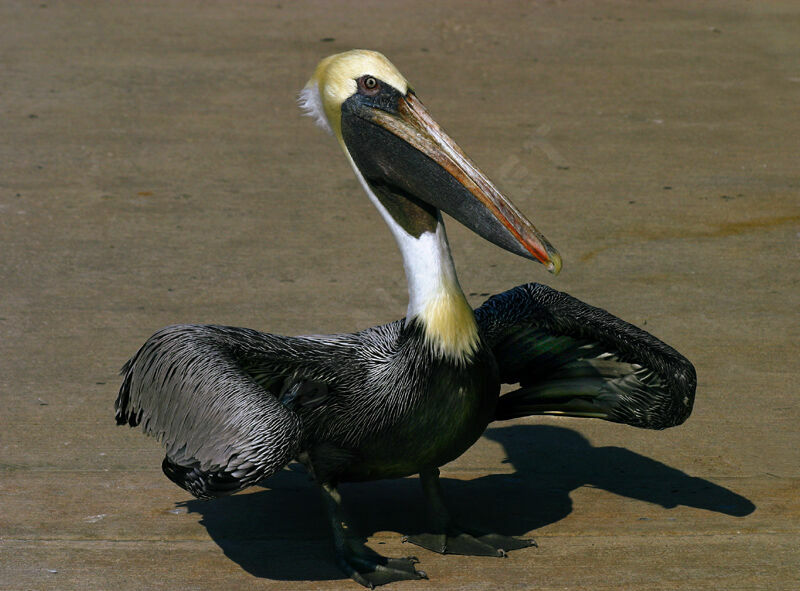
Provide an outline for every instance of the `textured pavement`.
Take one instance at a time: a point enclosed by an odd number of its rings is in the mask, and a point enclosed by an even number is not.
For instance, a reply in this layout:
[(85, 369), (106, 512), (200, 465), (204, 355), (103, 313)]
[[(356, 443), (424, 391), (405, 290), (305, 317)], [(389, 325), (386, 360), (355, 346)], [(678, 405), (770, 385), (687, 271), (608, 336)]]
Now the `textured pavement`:
[(161, 475), (159, 444), (112, 421), (119, 367), (156, 328), (180, 322), (231, 324), (285, 334), (351, 331), (395, 319), (405, 311), (406, 293), (400, 258), (389, 233), (356, 182), (335, 142), (300, 115), (294, 99), (321, 57), (357, 46), (382, 50), (404, 73), (434, 116), (562, 252), (565, 270), (554, 279), (540, 266), (500, 251), (450, 220), (448, 230), (462, 285), (475, 306), (492, 294), (529, 281), (543, 281), (651, 331), (694, 361), (699, 379), (695, 412), (685, 425), (660, 433), (589, 420), (527, 419), (496, 425), (465, 455), (443, 469), (445, 491), (465, 522), (504, 533), (535, 536), (540, 547), (511, 553), (507, 559), (443, 556), (401, 544), (401, 535), (423, 527), (416, 478), (343, 486), (345, 504), (372, 547), (386, 555), (418, 554), (429, 581), (395, 583), (395, 589), (792, 590), (800, 588), (800, 424), (798, 405), (800, 277), (800, 6), (795, 2), (632, 2), (358, 3), (32, 2), (0, 2), (0, 590), (210, 590), (359, 589), (335, 568), (321, 504), (303, 473), (287, 470), (244, 493), (214, 502), (198, 502)]

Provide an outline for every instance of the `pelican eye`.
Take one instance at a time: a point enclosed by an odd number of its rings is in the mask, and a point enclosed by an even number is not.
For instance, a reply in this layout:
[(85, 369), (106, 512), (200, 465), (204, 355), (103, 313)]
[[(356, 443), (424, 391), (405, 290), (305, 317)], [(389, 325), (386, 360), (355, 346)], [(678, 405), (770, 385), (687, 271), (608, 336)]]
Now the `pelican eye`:
[(359, 91), (363, 94), (369, 95), (373, 95), (377, 94), (380, 90), (380, 83), (375, 77), (367, 75), (360, 78), (358, 80)]

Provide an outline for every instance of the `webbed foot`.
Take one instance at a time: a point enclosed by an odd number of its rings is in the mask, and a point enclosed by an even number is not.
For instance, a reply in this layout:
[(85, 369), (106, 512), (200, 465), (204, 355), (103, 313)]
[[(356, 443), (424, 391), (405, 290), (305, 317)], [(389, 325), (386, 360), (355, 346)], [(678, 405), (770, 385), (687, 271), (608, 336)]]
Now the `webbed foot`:
[(534, 546), (538, 546), (534, 540), (517, 538), (493, 533), (481, 533), (473, 531), (468, 532), (456, 527), (451, 526), (446, 533), (425, 533), (405, 537), (404, 540), (435, 552), (443, 554), (450, 554), (505, 557), (508, 551)]
[(371, 589), (377, 586), (396, 581), (404, 580), (427, 579), (427, 573), (414, 567), (418, 562), (417, 557), (397, 558), (387, 558), (362, 545), (360, 547), (351, 542), (346, 544), (342, 551), (337, 551), (336, 561), (339, 567), (356, 582)]
[(424, 533), (405, 537), (404, 540), (441, 554), (451, 554), (504, 557), (510, 551), (537, 545), (534, 540), (524, 539), (492, 533), (480, 532), (459, 527), (452, 518), (445, 504), (441, 488), (438, 468), (432, 468), (420, 472), (420, 480), (425, 496), (430, 527), (434, 533)]

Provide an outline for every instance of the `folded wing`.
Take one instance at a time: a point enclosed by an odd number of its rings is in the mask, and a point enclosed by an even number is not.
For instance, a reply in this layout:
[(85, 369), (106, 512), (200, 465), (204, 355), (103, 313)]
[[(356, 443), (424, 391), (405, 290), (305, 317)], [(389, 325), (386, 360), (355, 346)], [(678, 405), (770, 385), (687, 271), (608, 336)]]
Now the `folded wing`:
[(498, 420), (538, 414), (598, 418), (645, 428), (661, 429), (683, 423), (691, 412), (696, 388), (696, 375), (693, 365), (675, 350), (652, 335), (602, 310), (541, 284), (526, 284), (490, 298), (475, 313), (484, 338), (497, 358), (502, 383), (519, 384), (518, 389), (500, 397), (496, 414)]

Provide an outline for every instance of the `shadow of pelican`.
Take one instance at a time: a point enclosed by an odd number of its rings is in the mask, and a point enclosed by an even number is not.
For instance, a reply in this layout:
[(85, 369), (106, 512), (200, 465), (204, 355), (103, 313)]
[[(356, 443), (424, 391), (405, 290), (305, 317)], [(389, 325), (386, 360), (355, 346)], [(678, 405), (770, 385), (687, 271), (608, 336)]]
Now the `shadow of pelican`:
[[(647, 457), (620, 447), (595, 447), (576, 430), (548, 425), (515, 425), (488, 429), (484, 436), (502, 445), (515, 472), (510, 474), (494, 474), (467, 481), (442, 477), (443, 487), (454, 512), (466, 524), (507, 535), (523, 536), (564, 518), (572, 512), (571, 491), (587, 485), (670, 509), (682, 505), (738, 517), (753, 513), (755, 505), (745, 497), (705, 479), (695, 477)], [(201, 514), (201, 523), (227, 556), (252, 575), (280, 580), (320, 580), (345, 578), (333, 563), (327, 521), (316, 489), (300, 467), (283, 471), (260, 484), (267, 489), (209, 501), (191, 500), (182, 504), (191, 512)], [(342, 485), (342, 495), (356, 530), (369, 536), (381, 530), (412, 534), (424, 531), (425, 519), (417, 477)], [(425, 552), (415, 547), (414, 553)]]

